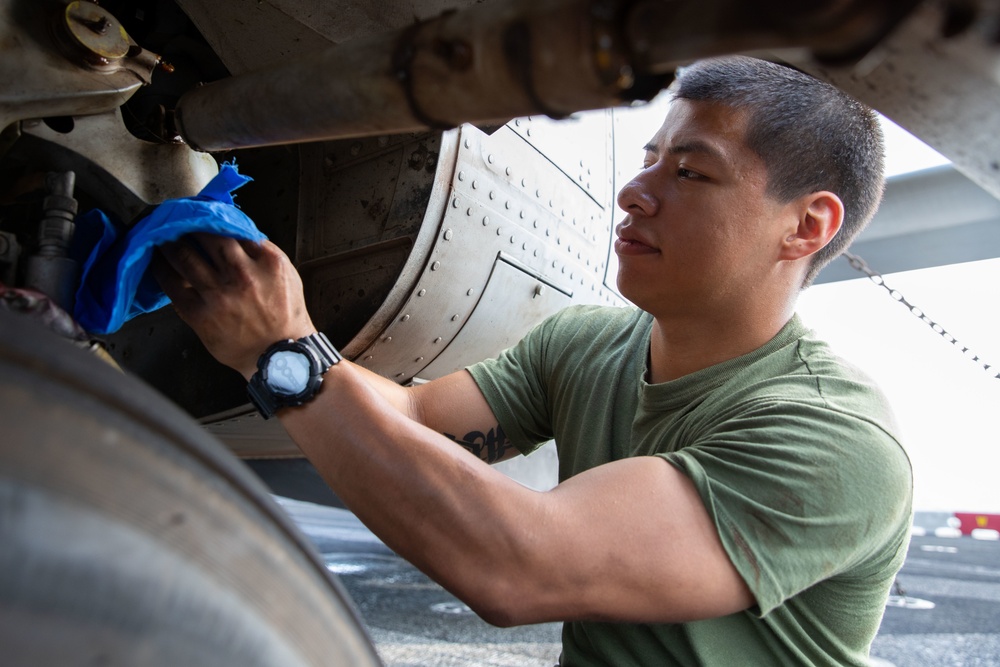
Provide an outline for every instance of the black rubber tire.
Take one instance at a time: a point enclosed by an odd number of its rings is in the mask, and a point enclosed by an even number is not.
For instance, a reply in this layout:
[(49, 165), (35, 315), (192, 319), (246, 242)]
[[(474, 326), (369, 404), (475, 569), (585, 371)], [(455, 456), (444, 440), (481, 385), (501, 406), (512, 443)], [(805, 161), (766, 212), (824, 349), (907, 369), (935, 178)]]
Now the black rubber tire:
[(0, 643), (3, 665), (203, 665), (210, 666), (376, 665), (381, 664), (347, 596), (311, 547), (246, 467), (177, 408), (147, 386), (52, 335), (24, 317), (0, 311)]

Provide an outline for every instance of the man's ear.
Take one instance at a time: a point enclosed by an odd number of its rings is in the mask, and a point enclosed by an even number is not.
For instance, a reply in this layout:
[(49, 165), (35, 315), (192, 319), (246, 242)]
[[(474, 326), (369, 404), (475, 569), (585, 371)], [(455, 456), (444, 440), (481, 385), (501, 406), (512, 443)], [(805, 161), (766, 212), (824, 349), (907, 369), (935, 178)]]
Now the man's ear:
[(834, 193), (827, 191), (819, 191), (803, 196), (796, 202), (797, 224), (783, 240), (780, 255), (780, 259), (793, 261), (813, 254), (828, 244), (840, 229), (844, 215), (844, 207), (840, 198)]

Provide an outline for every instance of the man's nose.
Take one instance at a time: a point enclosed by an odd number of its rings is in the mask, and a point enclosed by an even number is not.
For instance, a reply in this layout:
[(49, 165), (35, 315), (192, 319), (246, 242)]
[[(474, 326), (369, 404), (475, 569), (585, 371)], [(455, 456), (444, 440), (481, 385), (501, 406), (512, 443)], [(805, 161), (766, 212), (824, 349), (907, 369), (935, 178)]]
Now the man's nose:
[(658, 200), (653, 194), (646, 180), (639, 175), (624, 186), (620, 191), (617, 198), (618, 207), (627, 213), (641, 215), (655, 215), (659, 206)]

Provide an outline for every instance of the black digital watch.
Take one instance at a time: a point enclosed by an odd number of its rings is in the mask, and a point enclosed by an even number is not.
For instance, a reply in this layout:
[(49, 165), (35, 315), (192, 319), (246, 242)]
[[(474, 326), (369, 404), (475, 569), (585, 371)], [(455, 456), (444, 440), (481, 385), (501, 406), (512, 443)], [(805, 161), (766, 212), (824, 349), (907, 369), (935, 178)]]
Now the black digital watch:
[(296, 340), (288, 339), (275, 342), (258, 359), (257, 370), (248, 383), (248, 394), (252, 403), (264, 419), (270, 419), (280, 408), (299, 406), (313, 399), (323, 381), (323, 375), (343, 358), (324, 334), (318, 332)]

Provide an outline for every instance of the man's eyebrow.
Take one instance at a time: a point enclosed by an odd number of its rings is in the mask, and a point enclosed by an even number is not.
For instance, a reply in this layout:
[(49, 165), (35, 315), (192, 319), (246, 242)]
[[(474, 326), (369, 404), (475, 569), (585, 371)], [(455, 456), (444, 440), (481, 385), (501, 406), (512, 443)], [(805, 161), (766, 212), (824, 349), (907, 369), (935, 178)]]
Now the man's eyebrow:
[[(696, 153), (702, 154), (714, 159), (725, 162), (725, 157), (717, 148), (706, 142), (696, 139), (683, 143), (672, 145), (667, 149), (667, 154), (674, 155)], [(655, 155), (660, 155), (660, 150), (656, 145), (651, 142), (642, 147), (644, 151), (651, 153)]]

